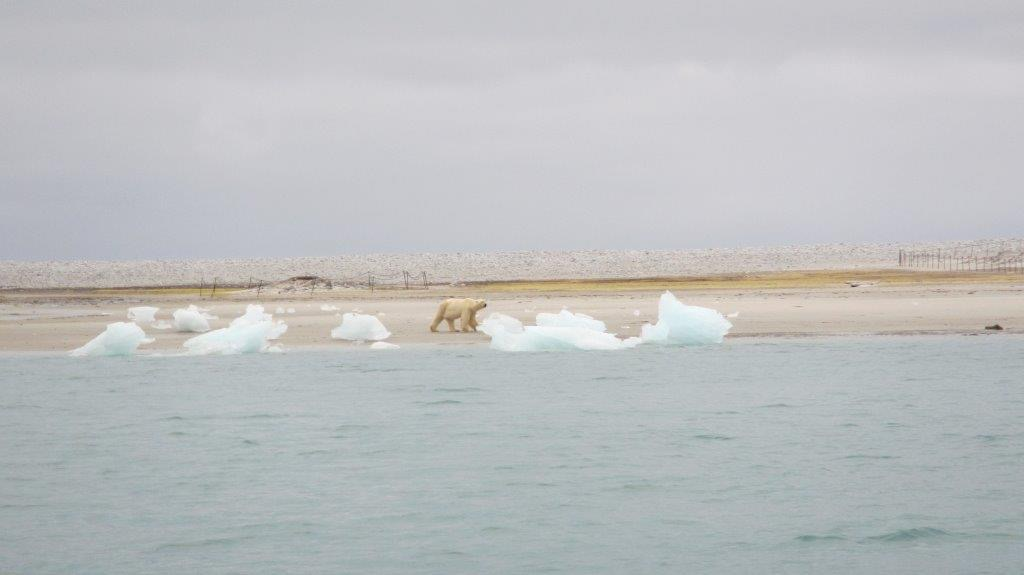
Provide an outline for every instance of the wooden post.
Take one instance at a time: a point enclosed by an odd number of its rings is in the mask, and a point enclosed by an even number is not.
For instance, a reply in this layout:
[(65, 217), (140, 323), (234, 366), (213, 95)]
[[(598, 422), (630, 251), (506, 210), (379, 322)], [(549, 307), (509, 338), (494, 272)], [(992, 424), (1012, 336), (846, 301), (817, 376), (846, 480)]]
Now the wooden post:
[(404, 270), (403, 271), (403, 277), (406, 291), (407, 290), (409, 289), (409, 272)]
[(214, 297), (217, 285), (218, 278), (216, 277), (215, 277), (213, 282), (211, 294), (211, 298)]
[(257, 291), (257, 301), (259, 301), (263, 285), (263, 280), (259, 280), (259, 285)]
[(429, 287), (428, 281), (427, 279), (427, 275), (425, 271), (422, 272), (422, 274), (424, 289), (428, 289)]
[(201, 282), (199, 290), (199, 298), (202, 299), (202, 296), (205, 282), (203, 277), (201, 277)]

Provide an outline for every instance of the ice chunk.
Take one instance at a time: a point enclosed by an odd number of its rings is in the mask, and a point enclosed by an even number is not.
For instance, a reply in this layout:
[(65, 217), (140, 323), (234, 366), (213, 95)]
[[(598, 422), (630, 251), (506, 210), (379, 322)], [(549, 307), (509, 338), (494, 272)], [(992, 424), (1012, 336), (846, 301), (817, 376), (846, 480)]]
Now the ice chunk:
[(400, 349), (400, 346), (386, 342), (382, 341), (377, 341), (370, 345), (370, 349), (375, 350), (389, 350)]
[(287, 308), (287, 313), (290, 314), (294, 314), (296, 313), (296, 309), (292, 307), (288, 307), (290, 308)]
[(130, 321), (134, 321), (138, 324), (145, 323), (150, 324), (156, 321), (155, 318), (155, 314), (159, 309), (158, 307), (144, 306), (134, 307), (128, 308), (127, 317)]
[(697, 345), (715, 343), (720, 343), (733, 325), (716, 310), (708, 308), (683, 304), (670, 292), (666, 291), (660, 298), (658, 312), (658, 321), (655, 325), (647, 324), (642, 326), (641, 339), (645, 342), (681, 345)]
[(81, 347), (69, 352), (73, 356), (125, 356), (132, 355), (142, 343), (150, 343), (155, 340), (147, 337), (143, 329), (133, 322), (116, 322), (107, 325), (106, 330)]
[(391, 335), (378, 318), (374, 316), (350, 312), (344, 314), (340, 325), (331, 331), (332, 338), (354, 341), (375, 341), (385, 339)]
[(640, 343), (640, 339), (634, 337), (623, 340), (605, 331), (605, 324), (584, 314), (574, 314), (565, 309), (559, 314), (542, 313), (537, 315), (537, 326), (524, 326), (519, 320), (500, 313), (491, 313), (480, 325), (480, 330), (492, 337), (490, 348), (505, 351), (539, 351), (576, 349), (585, 350), (616, 350), (632, 348)]
[(174, 325), (175, 330), (179, 332), (185, 332), (202, 333), (210, 330), (209, 320), (218, 318), (208, 313), (206, 309), (200, 308), (193, 304), (185, 308), (178, 309), (173, 313)]
[(578, 350), (619, 350), (632, 348), (642, 342), (639, 338), (633, 337), (623, 340), (613, 334), (577, 326), (566, 327), (562, 326), (526, 326), (521, 333), (513, 333), (505, 329), (503, 325), (498, 324), (494, 326), (490, 347), (495, 350), (514, 352), (531, 351)]
[(637, 317), (638, 317), (642, 314), (641, 313), (639, 309), (635, 309), (633, 312), (633, 315)]
[(479, 329), (486, 334), (493, 337), (499, 326), (505, 329), (506, 332), (516, 334), (522, 333), (524, 329), (523, 324), (517, 319), (501, 313), (494, 312), (488, 315), (488, 317), (479, 325)]
[(253, 304), (247, 305), (245, 313), (231, 321), (230, 327), (241, 327), (259, 324), (263, 322), (272, 321), (273, 315), (265, 312), (263, 305)]
[(154, 329), (161, 330), (165, 330), (173, 328), (174, 324), (168, 321), (164, 320), (160, 320), (150, 325)]
[(277, 307), (275, 311), (276, 314), (281, 315), (285, 314), (286, 312), (285, 308), (281, 307)]
[(245, 314), (233, 320), (229, 327), (213, 330), (185, 341), (183, 345), (190, 354), (202, 355), (219, 353), (224, 354), (269, 352), (281, 350), (270, 343), (287, 331), (287, 325), (282, 321), (274, 321), (272, 315), (264, 313), (262, 305), (248, 305)]
[(339, 308), (333, 305), (325, 304), (320, 306), (320, 310), (323, 311), (337, 311), (341, 308)]
[(536, 325), (543, 327), (577, 327), (602, 332), (606, 331), (606, 325), (601, 321), (581, 313), (574, 314), (567, 309), (562, 309), (560, 313), (556, 314), (548, 313), (539, 313), (536, 317)]
[(725, 317), (730, 319), (739, 317), (740, 313), (740, 312), (739, 313), (738, 311), (727, 314)]

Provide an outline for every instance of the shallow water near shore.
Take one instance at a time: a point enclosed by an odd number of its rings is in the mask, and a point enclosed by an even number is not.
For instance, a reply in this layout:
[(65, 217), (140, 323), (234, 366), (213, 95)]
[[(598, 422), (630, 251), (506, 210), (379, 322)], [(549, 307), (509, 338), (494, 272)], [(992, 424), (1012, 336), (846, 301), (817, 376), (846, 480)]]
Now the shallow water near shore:
[(1020, 571), (1024, 555), (1024, 337), (1000, 336), (892, 337), (728, 340), (723, 345), (689, 349), (644, 347), (629, 351), (505, 354), (484, 348), (314, 351), (249, 356), (90, 358), (0, 355), (0, 572), (29, 573), (739, 573), (1000, 573)]

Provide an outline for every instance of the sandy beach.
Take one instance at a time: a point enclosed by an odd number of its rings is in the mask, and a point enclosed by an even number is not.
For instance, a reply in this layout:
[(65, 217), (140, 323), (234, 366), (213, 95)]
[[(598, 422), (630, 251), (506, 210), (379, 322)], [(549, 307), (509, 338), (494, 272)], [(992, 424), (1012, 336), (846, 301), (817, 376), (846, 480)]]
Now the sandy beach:
[[(606, 322), (609, 330), (623, 337), (637, 335), (643, 323), (656, 321), (658, 295), (667, 288), (689, 304), (710, 307), (733, 316), (730, 337), (767, 337), (882, 334), (963, 334), (1024, 333), (1024, 276), (1009, 274), (970, 274), (852, 270), (668, 279), (605, 281), (496, 282), (420, 289), (337, 290), (330, 292), (283, 292), (223, 289), (211, 297), (208, 288), (200, 298), (198, 289), (121, 289), (5, 290), (0, 297), (0, 351), (63, 352), (82, 345), (112, 321), (125, 321), (127, 307), (142, 305), (160, 307), (157, 319), (169, 319), (174, 310), (192, 303), (208, 308), (219, 317), (210, 326), (223, 327), (252, 303), (259, 303), (289, 326), (280, 343), (284, 349), (353, 346), (357, 344), (330, 339), (330, 330), (339, 324), (342, 312), (353, 311), (377, 315), (393, 334), (389, 341), (399, 345), (485, 345), (489, 340), (483, 333), (462, 333), (430, 333), (428, 327), (439, 301), (446, 297), (478, 297), (490, 302), (485, 313), (500, 312), (530, 323), (538, 312), (556, 312), (564, 308), (591, 315)], [(193, 335), (143, 326), (156, 341), (141, 349), (159, 352), (180, 351), (182, 342)], [(1001, 333), (983, 329), (994, 323), (1006, 328)]]

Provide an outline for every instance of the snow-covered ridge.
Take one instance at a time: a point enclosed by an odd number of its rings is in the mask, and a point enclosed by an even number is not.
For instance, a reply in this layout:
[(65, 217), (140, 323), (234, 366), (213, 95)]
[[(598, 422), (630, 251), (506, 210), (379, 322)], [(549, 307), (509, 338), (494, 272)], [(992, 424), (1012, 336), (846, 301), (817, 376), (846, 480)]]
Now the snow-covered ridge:
[(980, 245), (997, 247), (1003, 243), (1019, 245), (1020, 239), (909, 244), (840, 244), (677, 250), (648, 250), (542, 251), (343, 255), (336, 256), (258, 259), (98, 261), (60, 261), (42, 262), (0, 261), (0, 288), (39, 289), (49, 288), (128, 287), (210, 284), (215, 277), (220, 284), (242, 285), (260, 280), (272, 282), (295, 276), (317, 276), (342, 282), (351, 280), (366, 281), (368, 274), (374, 274), (378, 285), (406, 281), (403, 272), (409, 272), (409, 281), (416, 285), (422, 284), (424, 272), (430, 284), (472, 281), (663, 277), (777, 271), (882, 268), (896, 268), (898, 250), (951, 250)]

